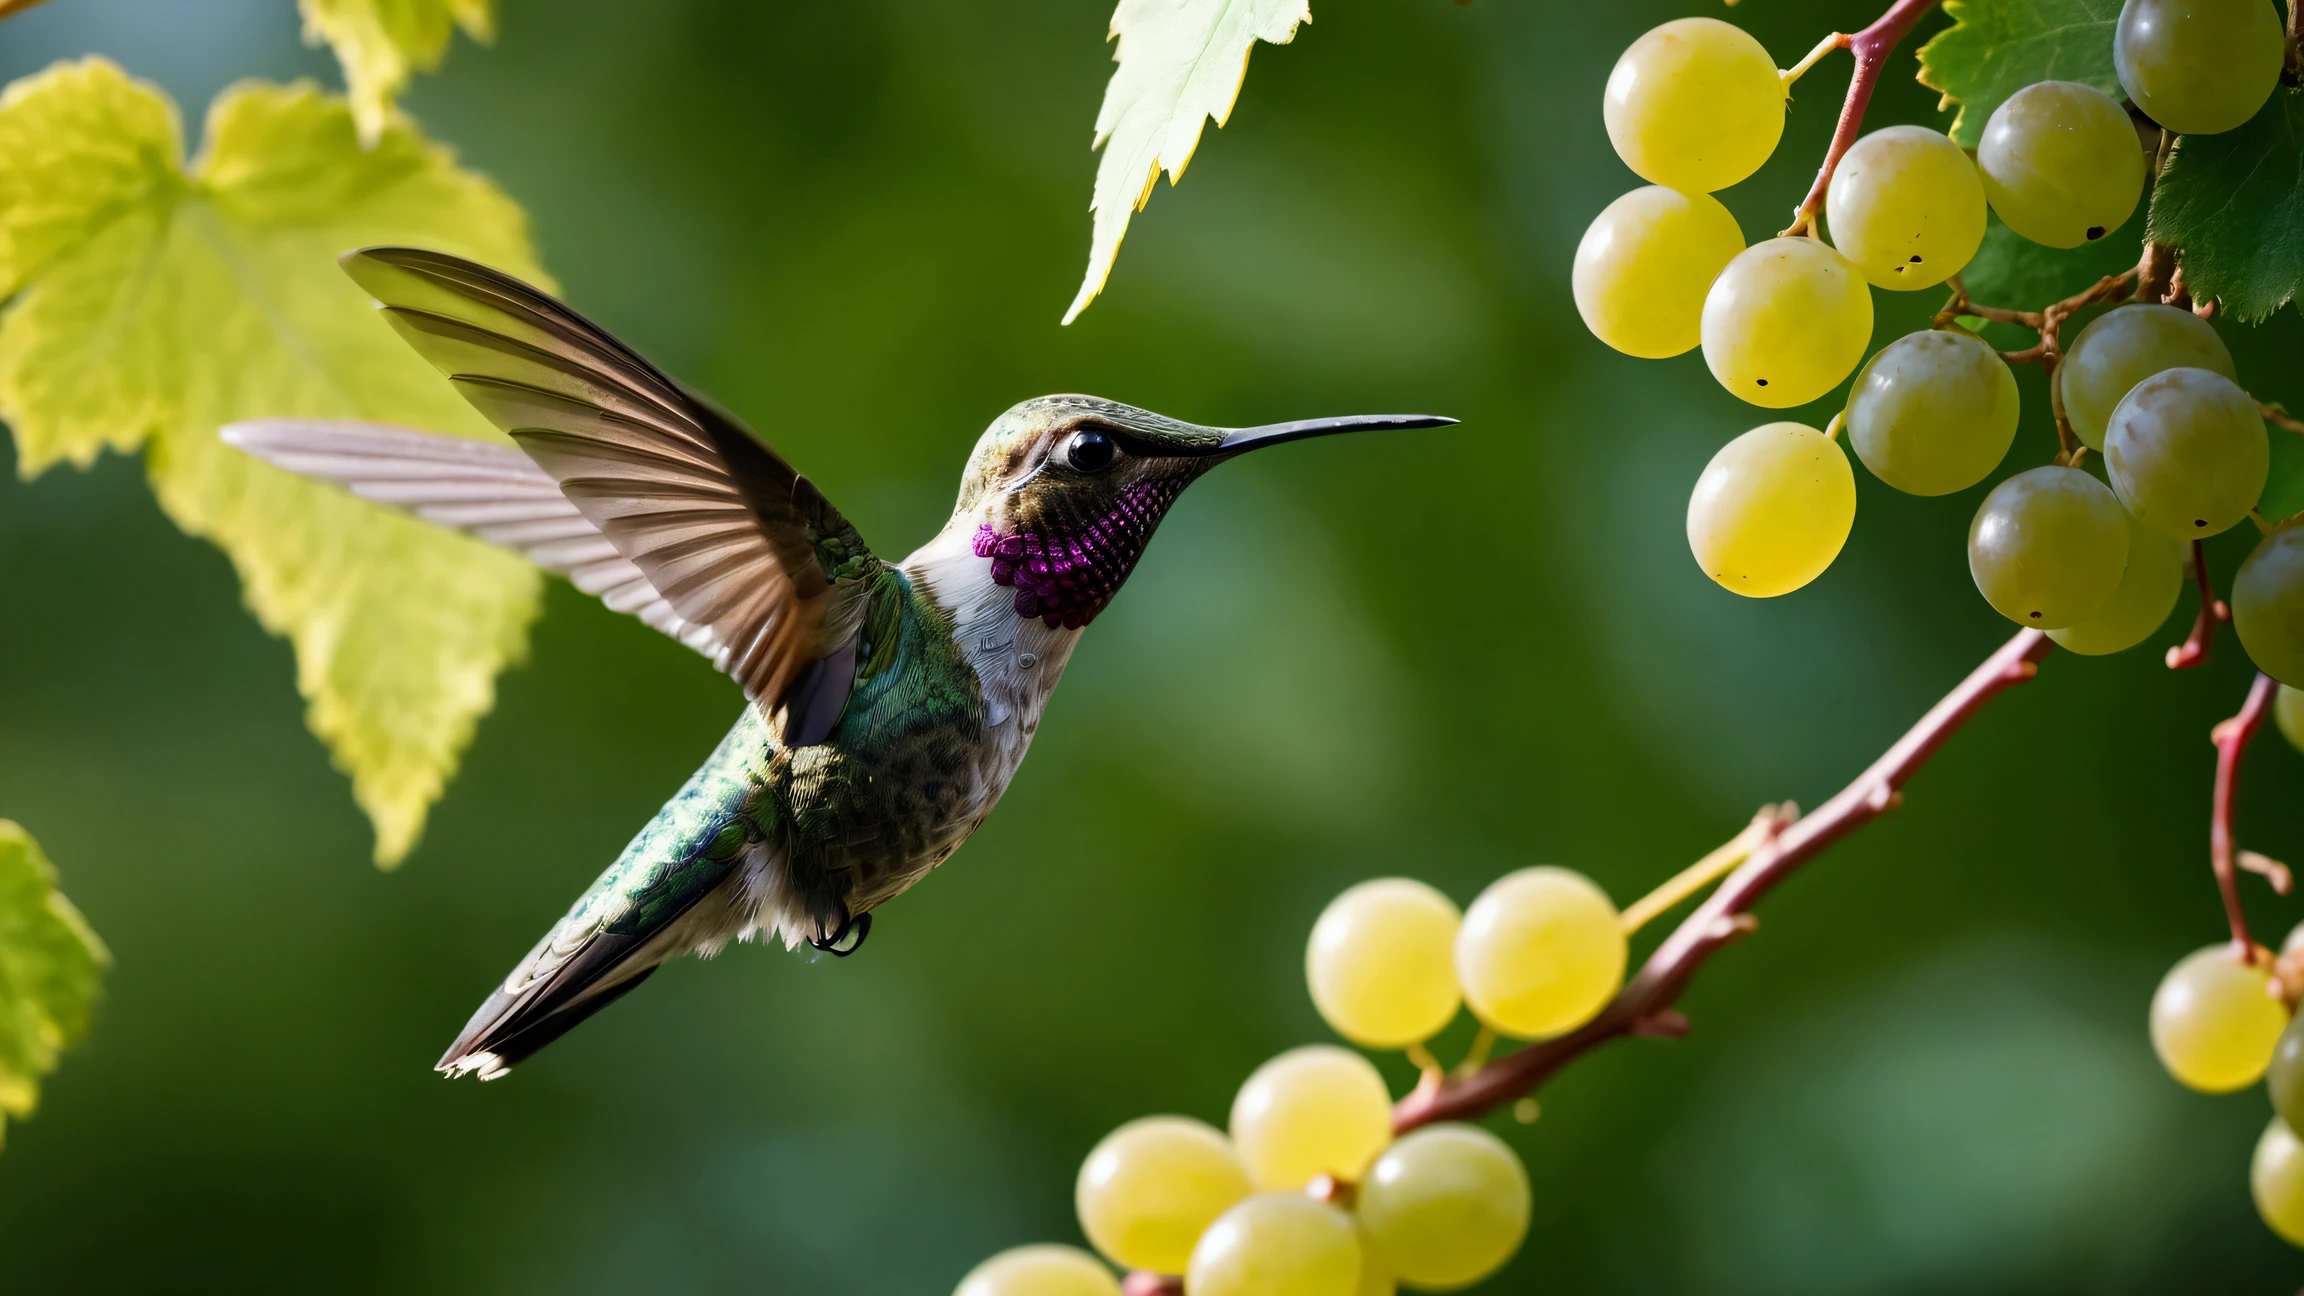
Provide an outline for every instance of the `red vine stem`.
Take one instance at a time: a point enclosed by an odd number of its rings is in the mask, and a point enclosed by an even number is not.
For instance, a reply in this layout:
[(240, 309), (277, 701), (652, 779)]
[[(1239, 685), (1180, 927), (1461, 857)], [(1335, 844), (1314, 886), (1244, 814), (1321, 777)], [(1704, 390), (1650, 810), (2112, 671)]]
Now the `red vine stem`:
[(2170, 670), (2185, 669), (2200, 666), (2208, 660), (2213, 646), (2215, 623), (2231, 619), (2228, 605), (2215, 597), (2207, 566), (2204, 544), (2196, 539), (2192, 547), (2191, 562), (2200, 599), (2200, 610), (2186, 641), (2167, 650), (2164, 663)]
[(1937, 0), (1897, 0), (1879, 19), (1845, 39), (1856, 63), (1831, 143), (1812, 187), (1796, 211), (1794, 225), (1781, 233), (1784, 237), (1807, 232), (1822, 204), (1838, 162), (1856, 140), (1870, 99), (1891, 52), (1926, 13), (1935, 6)]
[(1818, 854), (1901, 801), (1900, 789), (1984, 704), (2011, 686), (2029, 680), (2053, 644), (2042, 632), (2025, 628), (2012, 638), (1939, 702), (1867, 770), (1812, 815), (1785, 824), (1663, 941), (1633, 978), (1594, 1020), (1566, 1035), (1540, 1041), (1459, 1078), (1425, 1082), (1394, 1107), (1395, 1134), (1438, 1121), (1474, 1118), (1525, 1097), (1574, 1058), (1623, 1035), (1681, 1034), (1687, 1023), (1673, 1006), (1699, 967), (1718, 949), (1757, 925), (1748, 910), (1766, 893)]
[(2239, 713), (2215, 726), (2210, 735), (2218, 751), (2210, 824), (2211, 863), (2227, 914), (2236, 955), (2244, 961), (2253, 961), (2257, 949), (2249, 934), (2238, 893), (2235, 837), (2233, 826), (2239, 771), (2245, 751), (2269, 713), (2278, 687), (2271, 677), (2259, 672)]

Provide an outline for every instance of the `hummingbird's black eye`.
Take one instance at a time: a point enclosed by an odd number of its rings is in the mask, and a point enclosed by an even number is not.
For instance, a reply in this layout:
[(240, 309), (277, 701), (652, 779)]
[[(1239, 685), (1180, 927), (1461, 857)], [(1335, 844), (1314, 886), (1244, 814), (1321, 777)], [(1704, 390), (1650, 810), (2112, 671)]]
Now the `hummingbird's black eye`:
[(1064, 450), (1066, 462), (1075, 470), (1086, 473), (1098, 472), (1110, 465), (1117, 458), (1118, 448), (1110, 436), (1100, 431), (1084, 430), (1072, 434)]

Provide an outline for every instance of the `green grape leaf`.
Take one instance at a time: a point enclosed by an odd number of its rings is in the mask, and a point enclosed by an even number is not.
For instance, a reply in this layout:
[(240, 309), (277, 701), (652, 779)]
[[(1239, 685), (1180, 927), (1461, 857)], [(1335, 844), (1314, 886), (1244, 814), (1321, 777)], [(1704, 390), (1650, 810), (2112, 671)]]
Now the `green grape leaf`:
[[(398, 118), (364, 151), (345, 102), (307, 85), (230, 87), (211, 106), (200, 162), (182, 166), (173, 110), (159, 92), (98, 59), (60, 65), (11, 88), (0, 103), (0, 289), (16, 294), (0, 318), (0, 418), (10, 424), (27, 478), (60, 461), (85, 465), (104, 449), (143, 450), (156, 496), (176, 524), (224, 549), (262, 626), (292, 642), (310, 726), (328, 747), (376, 829), (379, 865), (404, 858), (493, 695), (495, 675), (521, 657), (540, 598), (540, 574), (519, 557), (270, 468), (218, 441), (222, 423), (257, 416), (354, 417), (497, 438), (427, 363), (399, 341), (335, 264), (340, 251), (369, 243), (408, 243), (463, 254), (541, 283), (519, 207)], [(19, 222), (9, 195), (54, 194)]]
[(2113, 61), (2113, 36), (2123, 0), (1946, 0), (1944, 9), (1955, 25), (1940, 32), (1918, 51), (1921, 83), (1944, 94), (1944, 108), (1960, 108), (1949, 135), (1965, 148), (1976, 148), (1987, 119), (2000, 103), (2028, 85), (2048, 79), (2087, 83), (2117, 98), (2122, 95)]
[(97, 995), (100, 972), (109, 964), (109, 954), (81, 915), (55, 887), (55, 871), (32, 837), (16, 823), (0, 818), (0, 1135), (7, 1119), (28, 1117), (36, 1105), (39, 1080), (56, 1069), (60, 1053), (86, 1033)]
[(1103, 148), (1092, 197), (1092, 246), (1082, 286), (1062, 321), (1069, 325), (1103, 289), (1133, 212), (1144, 209), (1160, 172), (1166, 169), (1172, 185), (1179, 181), (1196, 148), (1207, 118), (1223, 127), (1235, 104), (1255, 41), (1286, 45), (1300, 23), (1311, 21), (1308, 0), (1119, 0), (1108, 35), (1119, 42), (1113, 58), (1120, 65), (1107, 86), (1091, 146)]
[(372, 147), (381, 138), (395, 101), (416, 71), (431, 72), (438, 68), (456, 27), (484, 44), (494, 39), (493, 0), (297, 0), (308, 44), (328, 43), (342, 67), (362, 145)]
[(2196, 300), (2213, 299), (2240, 321), (2259, 322), (2295, 299), (2304, 283), (2304, 91), (2278, 90), (2254, 118), (2235, 130), (2216, 135), (2179, 137), (2153, 194), (2147, 230), (2151, 240), (2176, 245), (2185, 283)]

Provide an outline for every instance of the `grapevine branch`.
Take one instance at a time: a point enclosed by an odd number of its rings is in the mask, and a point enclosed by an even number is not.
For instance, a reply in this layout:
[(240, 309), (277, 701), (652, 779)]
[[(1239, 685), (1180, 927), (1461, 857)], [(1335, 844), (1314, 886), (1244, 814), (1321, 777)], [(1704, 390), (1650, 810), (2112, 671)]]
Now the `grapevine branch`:
[[(2269, 676), (2259, 672), (2240, 711), (2217, 725), (2210, 734), (2218, 753), (2210, 822), (2211, 863), (2227, 914), (2235, 955), (2243, 961), (2254, 961), (2257, 948), (2249, 933), (2238, 893), (2237, 874), (2240, 865), (2233, 826), (2239, 772), (2245, 751), (2270, 712), (2278, 684)], [(2278, 889), (2279, 874), (2253, 866), (2250, 871), (2266, 872)]]
[[(1863, 773), (1816, 812), (1802, 819), (1791, 805), (1765, 807), (1741, 835), (1706, 860), (1739, 855), (1744, 859), (1706, 900), (1668, 935), (1637, 973), (1596, 1017), (1578, 1029), (1450, 1077), (1433, 1065), (1420, 1085), (1393, 1108), (1395, 1136), (1440, 1121), (1473, 1119), (1522, 1100), (1577, 1057), (1624, 1036), (1675, 1036), (1686, 1033), (1688, 1022), (1674, 1005), (1696, 972), (1716, 950), (1758, 927), (1749, 909), (1768, 891), (1832, 845), (1901, 802), (1901, 788), (1983, 705), (2007, 689), (2030, 679), (2053, 644), (2041, 631), (2024, 628), (1974, 670)], [(1180, 1296), (1184, 1288), (1178, 1277), (1135, 1270), (1123, 1281), (1124, 1296)], [(1344, 1197), (1350, 1188), (1324, 1176), (1312, 1190), (1325, 1201)], [(1706, 871), (1704, 861), (1682, 874), (1683, 878)], [(1675, 880), (1659, 890), (1677, 898)]]
[[(1853, 35), (1837, 33), (1819, 48), (1818, 55), (1831, 48), (1850, 48), (1856, 64), (1833, 136), (1814, 183), (1795, 213), (1795, 221), (1780, 236), (1807, 234), (1823, 202), (1836, 167), (1858, 136), (1868, 104), (1891, 52), (1934, 5), (1937, 0), (1897, 0), (1877, 20)], [(1813, 55), (1802, 64), (1802, 70), (1818, 56)]]
[(1474, 1118), (1524, 1098), (1573, 1059), (1624, 1035), (1680, 1035), (1688, 1025), (1674, 1005), (1698, 969), (1718, 949), (1757, 926), (1749, 910), (1771, 889), (1833, 844), (1901, 802), (1900, 788), (1987, 702), (2010, 687), (2030, 679), (2053, 643), (2040, 631), (2025, 629), (2015, 635), (1938, 703), (1866, 771), (1813, 814), (1795, 819), (1789, 808), (1769, 808), (1757, 822), (1765, 828), (1748, 859), (1666, 937), (1633, 978), (1595, 1018), (1570, 1034), (1540, 1041), (1465, 1075), (1447, 1079), (1434, 1072), (1394, 1108), (1394, 1130), (1400, 1134), (1433, 1122)]

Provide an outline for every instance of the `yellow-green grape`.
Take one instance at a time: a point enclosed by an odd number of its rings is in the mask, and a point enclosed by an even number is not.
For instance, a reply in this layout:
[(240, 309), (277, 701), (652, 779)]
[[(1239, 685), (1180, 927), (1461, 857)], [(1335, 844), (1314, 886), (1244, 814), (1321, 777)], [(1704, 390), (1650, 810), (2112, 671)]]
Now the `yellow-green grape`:
[(1084, 1232), (1096, 1249), (1122, 1267), (1169, 1274), (1182, 1273), (1197, 1241), (1216, 1218), (1252, 1192), (1249, 1174), (1223, 1135), (1202, 1122), (1178, 1116), (1154, 1116), (1133, 1121), (1112, 1132), (1091, 1151), (1076, 1182), (1076, 1209)]
[(2144, 641), (2162, 626), (2180, 598), (2184, 582), (2184, 549), (2176, 542), (2131, 521), (2127, 564), (2119, 585), (2094, 615), (2071, 626), (2049, 630), (2049, 635), (2060, 647), (2084, 655), (2104, 655), (2123, 651)]
[(1780, 237), (1757, 244), (1736, 255), (1712, 282), (1701, 313), (1700, 340), (1709, 369), (1728, 391), (1748, 401), (1771, 409), (1803, 405), (1826, 394), (1853, 371), (1869, 341), (1873, 320), (1872, 302), (1863, 276), (1838, 252), (1813, 237)]
[(1531, 1192), (1525, 1169), (1509, 1146), (1487, 1130), (1464, 1124), (1438, 1124), (1415, 1131), (1398, 1140), (1375, 1164), (1357, 1199), (1358, 1216), (1377, 1256), (1398, 1281), (1414, 1288), (1445, 1291), (1469, 1285), (1491, 1274), (1513, 1256), (1525, 1236), (1531, 1213)]
[(1321, 1173), (1355, 1183), (1391, 1138), (1391, 1099), (1377, 1068), (1361, 1055), (1330, 1045), (1313, 1045), (1290, 1050), (1268, 1061), (1250, 1076), (1235, 1098), (1228, 1121), (1234, 1146), (1260, 1190), (1297, 1191)]
[(1456, 942), (1455, 965), (1468, 1004), (1483, 1023), (1502, 1034), (1527, 1040), (1562, 1033), (1586, 1022), (1605, 1005), (1621, 983), (1629, 948), (1615, 907), (1604, 892), (1587, 877), (1565, 868), (1547, 866), (1521, 869), (1492, 883), (1470, 906)]
[(2172, 367), (2204, 368), (2236, 380), (2237, 373), (2227, 347), (2213, 328), (2190, 311), (2153, 302), (2120, 306), (2089, 323), (2068, 346), (2053, 375), (2071, 428), (2088, 447), (2101, 452), (2111, 414), (2136, 383)]
[(2160, 983), (2150, 1003), (2150, 1034), (2156, 1052), (2170, 1074), (2185, 1086), (2207, 1093), (2230, 1092), (2251, 1085), (2264, 1074), (2289, 1016), (2281, 1002), (2270, 995), (2268, 970), (2240, 961), (2227, 943), (2203, 948), (2177, 963)]
[(1069, 1246), (1045, 1244), (1017, 1247), (997, 1254), (976, 1267), (960, 1282), (954, 1296), (1122, 1296), (1122, 1287), (1105, 1266), (1089, 1254)]
[(2230, 602), (2234, 629), (2248, 655), (2260, 670), (2286, 685), (2304, 687), (2304, 524), (2285, 526), (2262, 539), (2235, 575)]
[(1773, 60), (1756, 39), (1733, 24), (1698, 16), (1670, 21), (1644, 34), (1620, 56), (1605, 86), (1604, 120), (1611, 142), (1628, 167), (1649, 182), (1685, 191), (1707, 193), (1730, 186), (1753, 174), (1775, 149), (1783, 129), (1787, 94)]
[(2013, 440), (2019, 416), (2018, 389), (2008, 366), (1990, 345), (1964, 331), (1931, 329), (1907, 335), (1888, 345), (1868, 362), (1852, 386), (1847, 411), (1849, 443), (1871, 471), (1890, 486), (1910, 494), (1932, 496), (1959, 491), (1982, 481), (2004, 458)]
[(1209, 1227), (1192, 1252), (1185, 1274), (1185, 1291), (1192, 1296), (1356, 1296), (1361, 1267), (1361, 1248), (1352, 1216), (1332, 1206), (1295, 1192), (1252, 1196), (1233, 1207)]
[(2100, 91), (2078, 82), (2044, 81), (2030, 85), (2004, 101), (1989, 118), (1976, 155), (1989, 204), (2007, 226), (2023, 238), (2051, 247), (2073, 247), (2102, 237), (2121, 226), (2132, 213), (2142, 192), (2145, 170), (2139, 139), (2123, 108)]
[(2270, 467), (2270, 444), (2263, 419), (2253, 400), (2228, 377), (2205, 369), (2181, 367), (2164, 370), (2136, 384), (2114, 409), (2106, 433), (2104, 455), (2110, 483), (2129, 512), (2146, 525), (2176, 539), (2189, 540), (2218, 534), (2245, 519), (2263, 493)]
[(1364, 1223), (1359, 1222), (1356, 1215), (1356, 1234), (1360, 1243), (1361, 1263), (1360, 1280), (1354, 1296), (1396, 1296), (1398, 1285), (1396, 1279), (1374, 1246), (1366, 1231)]
[(1366, 1048), (1395, 1049), (1423, 1042), (1439, 1032), (1454, 1016), (1462, 1000), (1450, 960), (1462, 915), (1453, 902), (1432, 887), (1410, 878), (1377, 879), (1349, 888), (1328, 905), (1314, 927), (1307, 951), (1307, 980), (1317, 1011), (1336, 1032)]
[(2097, 614), (2117, 589), (2126, 570), (2131, 521), (2110, 489), (2081, 469), (2045, 465), (2007, 478), (1989, 493), (1972, 522), (1968, 545), (1970, 568), (1977, 587), (1994, 608), (2016, 623), (2046, 630), (2075, 625)]
[(1893, 290), (1919, 290), (1939, 284), (1965, 267), (1979, 249), (1986, 227), (1986, 200), (1975, 162), (1944, 134), (1919, 126), (1898, 124), (1861, 137), (1844, 155), (1828, 187), (1825, 214), (1834, 246), (1875, 286)]
[[(2276, 699), (2274, 711), (2277, 726), (2290, 743), (2300, 751), (2304, 751), (2304, 690), (2282, 684)], [(2304, 925), (2300, 925), (2299, 931), (2304, 931)]]
[(2164, 128), (2182, 135), (2216, 134), (2236, 128), (2255, 116), (2275, 89), (2283, 64), (2284, 44), (2281, 24), (2267, 0), (2125, 0), (2115, 32), (2114, 61), (2121, 86), (2140, 110)]
[(1692, 492), (1687, 521), (1689, 544), (1699, 566), (1722, 587), (1748, 597), (1773, 597), (1801, 588), (1826, 570), (1839, 553), (1852, 529), (1856, 500), (1853, 472), (1839, 444), (1815, 429), (1796, 423), (1780, 421), (1751, 430), (1724, 446), (1707, 465)]
[(2304, 1145), (2281, 1117), (2275, 1116), (2268, 1124), (2255, 1149), (2251, 1162), (2250, 1179), (2251, 1193), (2261, 1218), (2277, 1235), (2294, 1245), (2304, 1247)]
[(1700, 319), (1706, 294), (1714, 278), (1746, 244), (1733, 216), (1712, 196), (1650, 185), (1616, 199), (1594, 220), (1578, 246), (1572, 274), (1573, 296), (1585, 324), (1596, 337), (1618, 351), (1644, 358), (1665, 358), (1683, 353), (1698, 345)]

